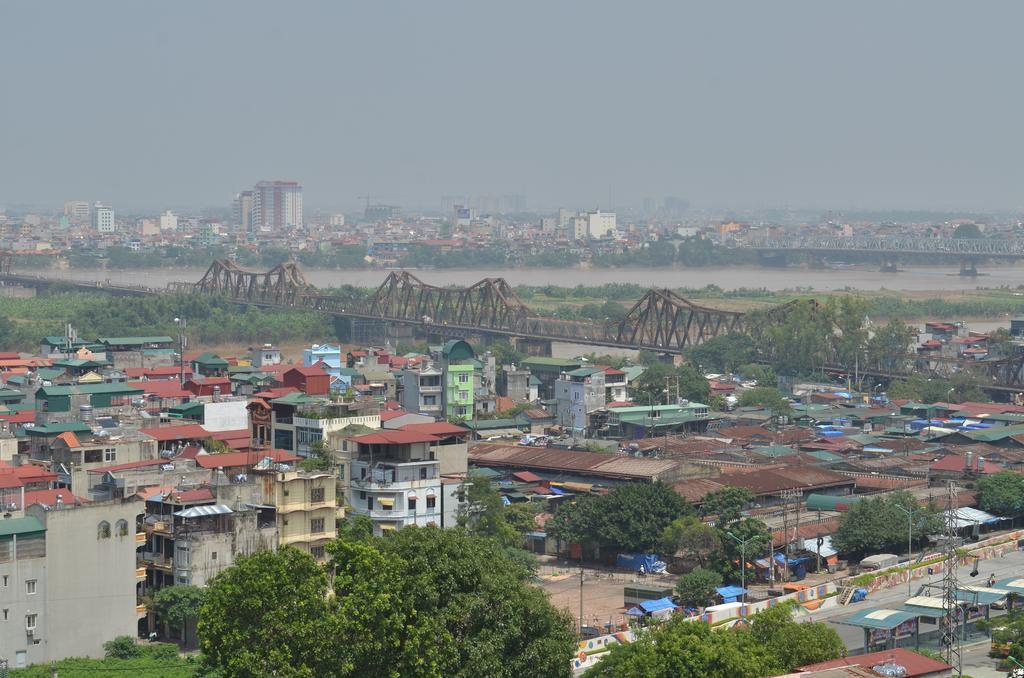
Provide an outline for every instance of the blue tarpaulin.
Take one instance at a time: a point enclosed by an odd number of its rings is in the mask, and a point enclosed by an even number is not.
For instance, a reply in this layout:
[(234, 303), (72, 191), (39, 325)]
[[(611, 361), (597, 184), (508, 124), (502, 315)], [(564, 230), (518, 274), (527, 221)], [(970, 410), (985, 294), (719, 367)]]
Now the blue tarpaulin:
[(861, 588), (856, 588), (850, 601), (852, 603), (859, 602), (866, 599), (868, 594), (867, 589)]
[(654, 554), (618, 554), (616, 564), (617, 567), (643, 573), (664, 573), (667, 565)]
[(672, 610), (677, 607), (674, 601), (668, 597), (658, 599), (639, 602), (639, 606), (645, 613), (653, 613), (668, 610)]
[(639, 617), (643, 616), (644, 614), (643, 610), (638, 607), (632, 607), (627, 610), (626, 614), (630, 616), (634, 616)]
[(722, 597), (724, 602), (736, 602), (738, 598), (747, 593), (747, 590), (741, 587), (735, 586), (724, 586), (716, 589), (717, 594)]

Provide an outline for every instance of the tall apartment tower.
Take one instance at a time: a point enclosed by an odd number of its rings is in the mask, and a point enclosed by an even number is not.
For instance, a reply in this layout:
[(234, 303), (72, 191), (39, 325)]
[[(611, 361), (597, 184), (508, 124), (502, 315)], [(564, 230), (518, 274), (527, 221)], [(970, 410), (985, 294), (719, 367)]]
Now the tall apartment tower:
[(85, 201), (70, 201), (65, 203), (64, 208), (64, 213), (71, 225), (82, 226), (89, 224), (91, 215), (89, 203)]
[(92, 212), (92, 226), (94, 230), (100, 233), (111, 233), (115, 232), (114, 212), (113, 208), (101, 204), (98, 201), (94, 206)]
[(251, 222), (251, 230), (269, 232), (280, 231), (290, 227), (302, 227), (303, 223), (302, 189), (298, 182), (290, 181), (262, 181), (257, 183), (252, 193)]
[(248, 190), (236, 194), (233, 204), (233, 224), (241, 230), (252, 231), (252, 222), (253, 190)]

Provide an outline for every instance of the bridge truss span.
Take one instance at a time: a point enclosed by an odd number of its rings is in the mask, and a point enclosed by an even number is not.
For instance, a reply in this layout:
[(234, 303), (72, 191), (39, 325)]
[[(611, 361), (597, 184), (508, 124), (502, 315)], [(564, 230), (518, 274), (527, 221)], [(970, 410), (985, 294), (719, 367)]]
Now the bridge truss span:
[(888, 237), (827, 236), (781, 236), (752, 239), (739, 247), (763, 251), (849, 252), (891, 254), (924, 254), (958, 256), (1004, 258), (1024, 258), (1024, 239), (965, 239), (892, 236)]

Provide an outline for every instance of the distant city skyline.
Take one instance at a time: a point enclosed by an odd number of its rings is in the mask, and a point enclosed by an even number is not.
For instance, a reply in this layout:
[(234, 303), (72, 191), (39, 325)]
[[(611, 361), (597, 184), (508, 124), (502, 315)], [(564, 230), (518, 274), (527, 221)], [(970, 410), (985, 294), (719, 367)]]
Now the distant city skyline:
[(279, 2), (84, 3), (58, 0), (54, 3), (3, 3), (0, 83), (7, 104), (0, 108), (0, 204), (61, 205), (70, 200), (104, 201), (123, 211), (230, 206), (233, 194), (264, 177), (291, 177), (303, 183), (308, 209), (357, 207), (368, 192), (404, 208), (437, 208), (445, 195), (526, 195), (531, 208), (639, 206), (647, 196), (682, 195), (696, 208), (927, 209), (1005, 210), (1024, 206), (1024, 138), (1019, 133), (1018, 36), (1024, 5), (1003, 0), (975, 6), (949, 0), (831, 4), (802, 0), (786, 3), (653, 3), (640, 6), (606, 0), (554, 4), (532, 0), (505, 5), (443, 1), (428, 3), (299, 3), (282, 22)]

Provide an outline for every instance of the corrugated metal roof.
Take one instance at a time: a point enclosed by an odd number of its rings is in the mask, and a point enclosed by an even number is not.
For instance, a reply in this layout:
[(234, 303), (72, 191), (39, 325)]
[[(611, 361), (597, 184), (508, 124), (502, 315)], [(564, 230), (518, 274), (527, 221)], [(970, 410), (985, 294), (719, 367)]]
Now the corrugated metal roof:
[(223, 504), (213, 504), (211, 505), (193, 506), (173, 514), (174, 516), (184, 518), (192, 518), (217, 515), (226, 515), (235, 512), (230, 508)]
[(42, 532), (46, 529), (42, 522), (37, 518), (30, 516), (17, 518), (0, 519), (0, 537), (4, 537), (29, 533)]
[(556, 449), (492, 444), (477, 444), (470, 449), (469, 456), (474, 463), (489, 466), (511, 466), (622, 478), (651, 479), (678, 468), (679, 462), (671, 460), (651, 459)]

